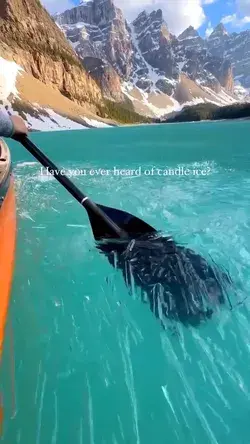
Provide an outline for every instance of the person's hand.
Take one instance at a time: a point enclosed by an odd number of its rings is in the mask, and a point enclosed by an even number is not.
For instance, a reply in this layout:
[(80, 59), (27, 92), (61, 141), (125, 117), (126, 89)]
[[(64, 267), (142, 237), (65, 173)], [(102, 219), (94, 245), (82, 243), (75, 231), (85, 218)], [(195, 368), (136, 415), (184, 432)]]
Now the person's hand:
[(28, 133), (28, 128), (27, 128), (24, 120), (19, 116), (12, 116), (10, 117), (14, 126), (14, 135), (27, 135)]

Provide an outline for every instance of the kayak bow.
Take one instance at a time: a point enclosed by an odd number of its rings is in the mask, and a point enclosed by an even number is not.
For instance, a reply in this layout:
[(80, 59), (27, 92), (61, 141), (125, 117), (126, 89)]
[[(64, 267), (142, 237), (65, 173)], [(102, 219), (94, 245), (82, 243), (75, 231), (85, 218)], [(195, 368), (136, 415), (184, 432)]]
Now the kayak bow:
[(6, 321), (10, 297), (14, 267), (16, 236), (16, 208), (14, 186), (14, 180), (12, 174), (11, 157), (8, 147), (4, 141), (0, 139), (0, 240), (1, 238), (0, 247), (0, 359), (1, 359)]

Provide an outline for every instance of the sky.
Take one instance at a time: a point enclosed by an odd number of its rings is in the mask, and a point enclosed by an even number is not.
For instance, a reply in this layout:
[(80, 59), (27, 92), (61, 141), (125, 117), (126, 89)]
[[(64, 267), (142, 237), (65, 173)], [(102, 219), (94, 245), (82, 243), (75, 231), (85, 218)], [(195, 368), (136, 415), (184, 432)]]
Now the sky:
[[(197, 29), (202, 36), (208, 36), (213, 30), (216, 25), (222, 21), (229, 32), (239, 32), (246, 29), (250, 29), (250, 0), (114, 0), (115, 5), (122, 9), (128, 21), (132, 21), (142, 10), (152, 11), (161, 8), (164, 13), (164, 18), (168, 25), (171, 32), (177, 35), (179, 34), (190, 25)], [(73, 7), (79, 4), (81, 0), (40, 0), (50, 13), (60, 12)]]

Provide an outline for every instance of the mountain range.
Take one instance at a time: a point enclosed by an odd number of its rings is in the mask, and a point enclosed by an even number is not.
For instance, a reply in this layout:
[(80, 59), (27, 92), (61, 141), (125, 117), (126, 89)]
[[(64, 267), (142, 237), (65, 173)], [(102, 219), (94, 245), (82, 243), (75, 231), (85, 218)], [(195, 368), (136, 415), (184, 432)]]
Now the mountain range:
[(18, 112), (28, 122), (30, 129), (62, 129), (112, 125), (128, 123), (153, 122), (157, 119), (163, 119), (181, 111), (187, 105), (210, 103), (218, 105), (229, 105), (239, 102), (249, 101), (250, 79), (250, 31), (228, 34), (223, 25), (219, 24), (208, 39), (203, 39), (194, 28), (189, 27), (179, 36), (173, 35), (169, 30), (161, 10), (148, 13), (144, 11), (131, 23), (127, 22), (121, 9), (117, 8), (112, 0), (85, 0), (78, 6), (52, 17), (42, 5), (40, 0), (0, 0), (0, 106), (4, 109), (8, 106), (10, 112)]
[(105, 96), (115, 101), (121, 102), (128, 98), (133, 104), (135, 110), (149, 116), (160, 116), (179, 109), (185, 105), (209, 102), (222, 105), (249, 100), (250, 82), (250, 30), (239, 33), (229, 34), (221, 22), (207, 39), (203, 39), (191, 25), (177, 37), (170, 32), (161, 9), (148, 13), (144, 11), (131, 23), (127, 22), (121, 9), (117, 8), (112, 0), (83, 0), (80, 5), (55, 16), (54, 20), (65, 35), (87, 71), (100, 87)]

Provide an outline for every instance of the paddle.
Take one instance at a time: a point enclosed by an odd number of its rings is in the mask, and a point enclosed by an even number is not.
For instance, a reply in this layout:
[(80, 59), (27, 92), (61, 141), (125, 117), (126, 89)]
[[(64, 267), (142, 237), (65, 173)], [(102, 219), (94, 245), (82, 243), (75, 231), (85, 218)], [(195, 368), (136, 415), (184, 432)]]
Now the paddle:
[(27, 136), (22, 135), (14, 136), (12, 138), (20, 143), (52, 174), (87, 211), (95, 240), (99, 241), (107, 239), (127, 239), (136, 238), (146, 234), (156, 233), (156, 230), (146, 223), (138, 218), (127, 212), (94, 203), (91, 199), (81, 192), (71, 181), (66, 175), (62, 174), (58, 167), (42, 152), (38, 148)]

